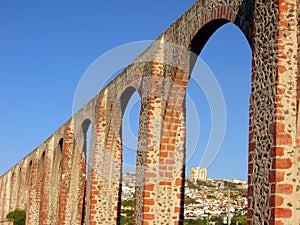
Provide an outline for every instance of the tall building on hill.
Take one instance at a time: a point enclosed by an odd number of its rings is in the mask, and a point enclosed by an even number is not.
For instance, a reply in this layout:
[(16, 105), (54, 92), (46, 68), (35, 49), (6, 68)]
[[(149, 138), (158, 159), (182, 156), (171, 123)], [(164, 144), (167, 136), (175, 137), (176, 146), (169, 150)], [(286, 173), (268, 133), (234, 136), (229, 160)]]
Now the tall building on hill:
[(191, 167), (190, 170), (190, 179), (196, 180), (199, 181), (206, 181), (207, 177), (207, 169), (205, 168), (195, 167)]

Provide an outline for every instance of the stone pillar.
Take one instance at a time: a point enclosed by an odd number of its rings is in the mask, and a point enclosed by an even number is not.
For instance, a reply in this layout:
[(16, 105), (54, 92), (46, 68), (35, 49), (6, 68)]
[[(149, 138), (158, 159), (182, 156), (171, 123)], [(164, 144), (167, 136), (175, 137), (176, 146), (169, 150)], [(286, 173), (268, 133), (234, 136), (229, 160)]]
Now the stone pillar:
[(60, 195), (59, 216), (59, 225), (71, 224), (75, 224), (80, 225), (81, 221), (82, 213), (80, 212), (82, 200), (82, 196), (81, 191), (83, 187), (82, 176), (83, 170), (82, 172), (81, 160), (82, 158), (74, 137), (74, 121), (69, 121), (66, 128), (63, 151), (62, 168), (62, 175)]
[(31, 155), (29, 158), (28, 156), (28, 160), (26, 168), (26, 190), (25, 194), (26, 210), (26, 223), (29, 224), (31, 214), (30, 210), (31, 208), (30, 201), (31, 189), (32, 181), (31, 183), (32, 178), (33, 166), (33, 160)]
[(0, 203), (1, 201), (0, 208), (0, 219), (2, 222), (4, 218), (3, 217), (4, 206), (3, 202), (4, 196), (4, 176), (1, 176), (0, 183), (0, 189), (1, 187), (0, 192)]
[[(298, 58), (297, 56), (298, 64), (298, 68), (297, 87), (297, 106), (298, 104), (297, 111), (297, 141), (296, 139), (297, 145), (297, 161), (299, 165), (300, 163), (300, 1), (298, 1), (297, 8), (297, 18), (298, 24), (297, 31), (298, 29), (297, 36), (297, 40)], [(298, 184), (296, 187), (296, 201), (298, 201), (298, 206), (300, 203), (300, 179), (298, 179)], [(299, 211), (298, 213), (298, 217), (300, 215)], [(300, 221), (299, 217), (298, 220), (299, 221)], [(299, 173), (298, 176), (299, 178)]]
[(26, 201), (25, 197), (26, 189), (26, 168), (23, 168), (24, 162), (26, 160), (24, 160), (21, 165), (19, 169), (18, 178), (19, 186), (17, 196), (17, 208), (25, 210)]
[(86, 223), (91, 225), (102, 224), (116, 224), (117, 222), (119, 210), (119, 203), (120, 179), (122, 148), (120, 133), (120, 126), (122, 121), (120, 108), (115, 105), (115, 99), (114, 94), (106, 90), (99, 98), (96, 110), (97, 112), (97, 122), (95, 130), (95, 138), (92, 138), (90, 162), (87, 184), (87, 190), (86, 197), (87, 201), (86, 206)]
[[(171, 57), (166, 50), (162, 36), (159, 44), (157, 52), (149, 70), (151, 77), (144, 76), (142, 84), (142, 101), (140, 123), (139, 140), (137, 164), (136, 214), (135, 217), (135, 223), (144, 225), (157, 224), (183, 224), (183, 196), (185, 148), (185, 94), (189, 76), (188, 71), (167, 64), (165, 59)], [(172, 63), (176, 64), (176, 61)]]
[(49, 203), (48, 192), (49, 187), (48, 184), (49, 169), (48, 158), (48, 152), (44, 151), (41, 157), (40, 165), (39, 170), (40, 176), (41, 176), (40, 180), (41, 184), (40, 191), (40, 216), (39, 214), (40, 223), (38, 224), (45, 225), (47, 224), (47, 220), (46, 222), (48, 212), (47, 209)]
[(299, 172), (300, 166), (298, 159), (297, 161), (298, 151), (296, 142), (297, 140), (297, 89), (298, 63), (298, 43), (297, 36), (299, 24), (297, 12), (297, 3), (299, 6), (299, 1), (295, 0), (287, 0), (285, 1), (279, 1), (279, 5), (278, 54), (278, 75), (276, 97), (276, 148), (279, 149), (276, 153), (273, 163), (273, 169), (276, 170), (275, 175), (276, 179), (275, 184), (272, 184), (272, 191), (274, 191), (274, 203), (273, 207), (274, 220), (276, 224), (300, 224), (300, 200), (299, 196), (300, 188)]
[(37, 196), (37, 189), (36, 191), (38, 172), (38, 150), (34, 151), (36, 152), (33, 152), (31, 164), (29, 167), (30, 167), (29, 186), (28, 197), (29, 197), (28, 201), (27, 214), (27, 224), (38, 224), (39, 214), (39, 207), (38, 209), (39, 203), (38, 205), (39, 200), (38, 198), (38, 202), (36, 198)]
[(7, 190), (8, 174), (9, 172), (4, 175), (3, 174), (1, 181), (2, 179), (1, 186), (1, 207), (1, 220), (4, 221), (6, 220), (6, 216), (8, 212), (8, 203), (10, 202), (7, 202), (8, 194)]
[(10, 193), (11, 191), (10, 198), (10, 202), (9, 211), (12, 211), (16, 209), (17, 203), (17, 191), (19, 186), (18, 177), (17, 168), (14, 168), (13, 172), (12, 170), (11, 182)]
[(50, 143), (48, 147), (51, 149), (51, 154), (52, 155), (48, 154), (49, 160), (49, 169), (48, 174), (49, 172), (49, 179), (48, 183), (49, 187), (48, 194), (48, 205), (47, 220), (47, 224), (58, 224), (59, 222), (59, 206), (60, 202), (59, 202), (61, 186), (61, 169), (62, 165), (63, 139), (57, 139), (59, 140), (54, 139), (56, 140), (52, 140), (51, 145)]
[(299, 224), (299, 171), (299, 161), (297, 161), (298, 150), (296, 145), (297, 135), (297, 90), (298, 59), (297, 30), (297, 0), (287, 0), (285, 1), (255, 1), (253, 53), (253, 70), (251, 104), (250, 114), (249, 149), (249, 176), (248, 180), (249, 186), (249, 224), (283, 224)]

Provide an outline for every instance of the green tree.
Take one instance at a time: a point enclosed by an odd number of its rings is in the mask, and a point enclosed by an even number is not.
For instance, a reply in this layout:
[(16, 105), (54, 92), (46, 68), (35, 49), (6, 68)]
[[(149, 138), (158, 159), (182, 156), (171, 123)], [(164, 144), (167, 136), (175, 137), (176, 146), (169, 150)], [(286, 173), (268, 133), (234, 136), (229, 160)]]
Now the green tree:
[(121, 217), (121, 219), (120, 224), (123, 225), (134, 225), (134, 218), (132, 217)]
[(208, 224), (207, 220), (203, 220), (199, 219), (195, 220), (191, 219), (188, 219), (184, 220), (184, 225), (206, 225)]
[(235, 224), (236, 224), (237, 221), (239, 225), (246, 225), (247, 223), (247, 216), (239, 216), (237, 217), (233, 217), (232, 219), (232, 223)]
[(7, 220), (14, 223), (12, 224), (14, 225), (25, 225), (26, 221), (26, 214), (25, 210), (15, 209), (15, 210), (8, 213), (6, 217)]
[(122, 204), (124, 207), (129, 206), (133, 208), (134, 208), (134, 201), (132, 200), (125, 200), (121, 202), (123, 203)]

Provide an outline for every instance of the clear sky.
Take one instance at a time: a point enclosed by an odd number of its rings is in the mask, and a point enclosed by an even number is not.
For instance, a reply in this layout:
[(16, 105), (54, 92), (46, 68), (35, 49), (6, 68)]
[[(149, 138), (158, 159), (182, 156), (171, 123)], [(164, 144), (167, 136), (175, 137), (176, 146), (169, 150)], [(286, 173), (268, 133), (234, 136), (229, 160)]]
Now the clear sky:
[[(0, 133), (0, 174), (2, 174), (44, 141), (68, 119), (72, 116), (72, 105), (77, 85), (88, 67), (100, 56), (112, 49), (123, 44), (144, 40), (153, 40), (193, 4), (192, 0), (179, 1), (165, 0), (139, 1), (135, 0), (121, 1), (112, 0), (108, 1), (60, 1), (56, 0), (46, 1), (5, 1), (0, 1), (0, 98), (1, 102)], [(239, 178), (246, 180), (247, 168), (248, 116), (251, 68), (251, 50), (240, 30), (231, 23), (222, 27), (209, 41), (200, 56), (216, 77), (222, 89), (225, 100), (227, 115), (227, 125), (224, 142), (217, 157), (208, 168), (208, 176), (214, 178)], [(209, 129), (210, 112), (205, 96), (199, 88), (191, 83), (189, 87), (189, 93), (199, 112), (200, 138), (194, 154), (188, 162), (188, 166), (195, 166), (199, 164), (209, 136)], [(188, 116), (189, 120), (193, 122), (194, 117)], [(188, 136), (187, 141), (195, 139)]]

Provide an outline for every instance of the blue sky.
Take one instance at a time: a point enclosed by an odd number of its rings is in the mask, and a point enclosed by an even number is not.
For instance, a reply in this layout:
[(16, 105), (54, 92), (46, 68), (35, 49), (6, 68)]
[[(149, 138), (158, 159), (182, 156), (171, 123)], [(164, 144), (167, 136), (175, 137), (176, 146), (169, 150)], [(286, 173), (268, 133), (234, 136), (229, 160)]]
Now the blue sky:
[[(166, 0), (138, 1), (134, 0), (124, 1), (55, 1), (0, 1), (0, 98), (1, 102), (0, 133), (0, 174), (2, 174), (44, 141), (68, 119), (72, 116), (72, 104), (77, 85), (87, 68), (100, 56), (106, 52), (120, 45), (137, 41), (154, 39), (192, 5), (194, 1), (188, 0), (182, 1)], [(224, 142), (217, 157), (208, 169), (208, 176), (214, 178), (237, 178), (246, 179), (247, 167), (248, 117), (251, 65), (251, 51), (243, 35), (234, 25), (230, 24), (224, 26), (210, 39), (202, 53), (201, 57), (217, 77), (224, 94), (227, 113), (227, 126)], [(189, 162), (188, 166), (197, 166), (203, 153), (209, 134), (209, 110), (204, 94), (191, 83), (189, 87), (189, 92), (201, 114), (199, 118), (201, 127), (200, 138), (195, 153)]]

